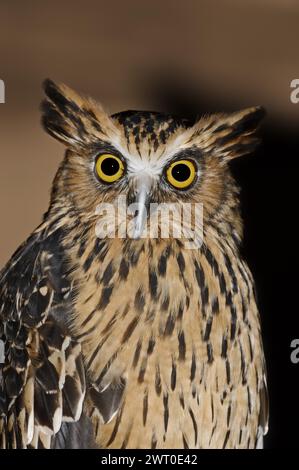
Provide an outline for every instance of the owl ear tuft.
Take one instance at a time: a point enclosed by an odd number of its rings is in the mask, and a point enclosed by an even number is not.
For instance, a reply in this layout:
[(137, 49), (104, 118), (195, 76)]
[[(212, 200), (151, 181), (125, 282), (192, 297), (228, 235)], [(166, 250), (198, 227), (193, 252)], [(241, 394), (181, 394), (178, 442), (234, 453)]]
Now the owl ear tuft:
[(216, 119), (216, 123), (212, 126), (211, 130), (213, 138), (213, 147), (215, 151), (225, 162), (235, 158), (251, 153), (255, 150), (260, 141), (256, 134), (256, 132), (262, 119), (266, 115), (264, 108), (260, 107), (253, 107), (227, 115), (223, 115)]
[(107, 134), (112, 128), (112, 122), (99, 104), (87, 98), (82, 97), (70, 88), (63, 84), (55, 84), (52, 80), (48, 79), (43, 82), (43, 88), (47, 98), (41, 103), (42, 119), (42, 123), (45, 130), (52, 136), (65, 144), (69, 147), (83, 147), (94, 141), (107, 138)]
[(46, 79), (42, 85), (46, 95), (46, 99), (41, 103), (42, 119), (42, 123), (45, 130), (52, 136), (68, 145), (81, 145), (84, 138), (85, 130), (80, 117), (81, 112), (82, 100), (75, 92), (64, 85), (55, 84), (52, 80)]

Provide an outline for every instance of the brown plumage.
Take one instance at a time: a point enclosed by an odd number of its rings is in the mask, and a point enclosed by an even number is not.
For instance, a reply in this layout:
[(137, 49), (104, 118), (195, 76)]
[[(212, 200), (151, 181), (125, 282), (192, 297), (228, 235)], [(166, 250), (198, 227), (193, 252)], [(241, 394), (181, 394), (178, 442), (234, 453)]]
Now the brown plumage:
[[(253, 279), (239, 252), (242, 235), (242, 222), (239, 214), (238, 189), (228, 168), (229, 160), (253, 151), (258, 141), (254, 133), (263, 113), (262, 108), (252, 108), (229, 115), (222, 114), (205, 117), (194, 123), (157, 113), (130, 111), (109, 117), (98, 104), (89, 99), (84, 99), (65, 86), (46, 81), (45, 90), (47, 97), (42, 106), (44, 128), (68, 147), (54, 182), (50, 206), (41, 225), (15, 254), (0, 275), (0, 334), (5, 343), (5, 360), (0, 377), (0, 447), (86, 447), (123, 448), (243, 448), (260, 446), (263, 434), (267, 429), (267, 397), (264, 359)], [(141, 194), (147, 206), (151, 203), (199, 203), (203, 205), (202, 227), (192, 220), (192, 230), (203, 235), (201, 246), (189, 249), (185, 244), (187, 238), (162, 237), (164, 219), (159, 221), (158, 237), (99, 238), (96, 228), (99, 221), (111, 223), (111, 217), (99, 215), (98, 206), (102, 202), (114, 204), (120, 194), (130, 203), (140, 201)], [(97, 158), (107, 154), (114, 157), (114, 165), (108, 176), (118, 169), (120, 177), (113, 182), (103, 181), (97, 172)], [(170, 181), (168, 170), (174, 162), (182, 162), (176, 175), (182, 181), (181, 171), (189, 173), (195, 168), (192, 184), (185, 188), (176, 188)], [(128, 213), (127, 222), (135, 222), (142, 211), (138, 208), (136, 220)], [(186, 160), (191, 167), (186, 170)]]

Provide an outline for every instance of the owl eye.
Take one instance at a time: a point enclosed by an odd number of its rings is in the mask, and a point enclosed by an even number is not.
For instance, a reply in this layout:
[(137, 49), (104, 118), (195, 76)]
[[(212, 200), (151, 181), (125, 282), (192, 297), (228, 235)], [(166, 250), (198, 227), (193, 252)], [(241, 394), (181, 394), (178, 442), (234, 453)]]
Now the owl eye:
[(194, 163), (188, 160), (179, 160), (174, 162), (167, 168), (166, 173), (166, 177), (168, 182), (174, 187), (178, 189), (185, 189), (189, 187), (193, 182), (196, 176), (196, 168)]
[(115, 155), (109, 154), (103, 154), (98, 157), (96, 163), (95, 168), (97, 175), (99, 179), (106, 183), (112, 183), (118, 180), (123, 176), (124, 170), (124, 165), (121, 159)]

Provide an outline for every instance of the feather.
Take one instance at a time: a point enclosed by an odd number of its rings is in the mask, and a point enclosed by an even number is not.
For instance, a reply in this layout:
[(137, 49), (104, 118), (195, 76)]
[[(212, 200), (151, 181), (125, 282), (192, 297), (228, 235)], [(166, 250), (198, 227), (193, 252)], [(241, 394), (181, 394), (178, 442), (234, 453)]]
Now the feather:
[(109, 423), (114, 417), (119, 410), (121, 406), (124, 393), (124, 389), (126, 384), (126, 380), (120, 377), (119, 383), (113, 383), (106, 386), (104, 390), (98, 390), (96, 386), (91, 386), (89, 390), (89, 395), (93, 403), (94, 407), (96, 407), (101, 417), (102, 423)]
[[(53, 255), (49, 256), (45, 251), (45, 247), (54, 247), (49, 238), (43, 244), (39, 244), (41, 235), (38, 230), (35, 246), (30, 243), (31, 251), (27, 250), (26, 244), (17, 253), (0, 277), (0, 309), (6, 347), (5, 361), (0, 378), (0, 442), (2, 448), (51, 447), (51, 438), (59, 431), (64, 420), (73, 421), (80, 419), (85, 391), (85, 374), (81, 354), (81, 346), (69, 336), (62, 324), (58, 323), (51, 315), (52, 310), (65, 294), (65, 284), (52, 282), (57, 273), (50, 276), (51, 268), (56, 265)], [(22, 282), (16, 285), (13, 282), (21, 265), (25, 265)], [(58, 234), (54, 230), (56, 242)], [(58, 290), (52, 289), (54, 284)], [(59, 264), (61, 259), (59, 254)]]

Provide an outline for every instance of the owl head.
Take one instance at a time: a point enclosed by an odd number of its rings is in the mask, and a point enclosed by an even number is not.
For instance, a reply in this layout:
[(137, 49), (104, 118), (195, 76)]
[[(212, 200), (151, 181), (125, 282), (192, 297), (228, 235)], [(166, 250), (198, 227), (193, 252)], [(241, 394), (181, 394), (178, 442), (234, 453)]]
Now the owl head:
[[(154, 112), (128, 111), (109, 116), (98, 103), (89, 98), (84, 98), (66, 86), (46, 79), (44, 86), (46, 97), (42, 104), (42, 122), (46, 131), (64, 144), (67, 149), (64, 159), (55, 179), (52, 196), (52, 205), (58, 204), (62, 199), (82, 223), (94, 223), (97, 216), (99, 204), (114, 207), (119, 197), (135, 210), (126, 212), (136, 238), (140, 236), (148, 220), (149, 207), (169, 204), (178, 207), (188, 204), (200, 204), (203, 209), (203, 224), (207, 226), (221, 225), (240, 239), (241, 225), (238, 209), (238, 189), (227, 166), (232, 159), (253, 152), (259, 141), (255, 132), (265, 111), (260, 107), (254, 107), (230, 114), (215, 114), (203, 117), (194, 122), (172, 116)], [(107, 221), (111, 214), (105, 214)], [(163, 226), (163, 216), (159, 223)]]

